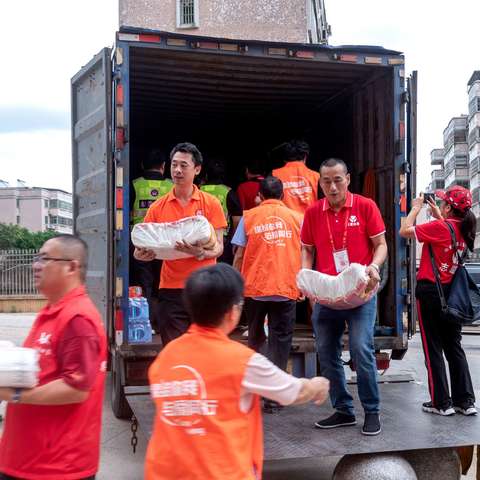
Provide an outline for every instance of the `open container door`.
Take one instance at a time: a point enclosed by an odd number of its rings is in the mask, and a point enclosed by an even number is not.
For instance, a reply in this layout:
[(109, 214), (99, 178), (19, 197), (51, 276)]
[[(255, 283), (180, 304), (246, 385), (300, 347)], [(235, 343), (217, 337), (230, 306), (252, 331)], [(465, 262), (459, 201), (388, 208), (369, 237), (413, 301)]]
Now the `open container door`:
[(71, 79), (72, 157), (74, 232), (86, 242), (89, 248), (88, 268), (86, 278), (88, 292), (101, 314), (109, 332), (112, 328), (112, 260), (112, 191), (111, 112), (111, 50), (105, 47)]
[[(407, 111), (407, 161), (408, 171), (406, 172), (406, 198), (407, 214), (410, 210), (411, 206), (411, 202), (416, 196), (417, 158), (417, 71), (413, 71), (411, 75), (407, 80), (407, 90), (408, 94)], [(415, 297), (416, 275), (416, 240), (412, 239), (409, 244), (409, 249), (407, 258), (409, 270), (409, 289), (410, 307), (408, 310), (408, 333), (409, 337), (413, 336), (416, 330), (417, 314)]]

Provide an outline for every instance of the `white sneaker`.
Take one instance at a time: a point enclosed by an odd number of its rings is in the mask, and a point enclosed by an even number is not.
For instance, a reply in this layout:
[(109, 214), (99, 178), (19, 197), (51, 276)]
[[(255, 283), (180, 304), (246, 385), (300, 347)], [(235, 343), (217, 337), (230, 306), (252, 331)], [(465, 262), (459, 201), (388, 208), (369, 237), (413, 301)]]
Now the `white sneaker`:
[(477, 414), (477, 410), (475, 406), (476, 405), (471, 404), (470, 405), (456, 406), (454, 408), (455, 412), (460, 413), (466, 416), (473, 416)]
[(433, 406), (431, 402), (426, 402), (422, 404), (422, 409), (424, 412), (436, 414), (443, 416), (450, 416), (455, 414), (455, 411), (453, 407), (448, 407), (445, 409), (438, 409)]

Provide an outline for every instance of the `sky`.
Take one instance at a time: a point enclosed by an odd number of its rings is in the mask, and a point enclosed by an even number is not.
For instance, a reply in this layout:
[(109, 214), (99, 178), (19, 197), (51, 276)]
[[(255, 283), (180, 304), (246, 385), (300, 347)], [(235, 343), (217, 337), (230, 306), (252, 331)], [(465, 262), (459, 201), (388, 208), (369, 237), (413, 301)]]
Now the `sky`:
[[(70, 78), (104, 46), (112, 46), (118, 23), (118, 0), (84, 0), (80, 2), (69, 0), (17, 0), (2, 9), (2, 26), (0, 36), (2, 66), (0, 78), (0, 179), (9, 181), (13, 186), (19, 178), (29, 185), (71, 190), (70, 85)], [(424, 190), (430, 179), (430, 150), (443, 146), (443, 131), (451, 117), (468, 112), (467, 83), (473, 71), (480, 68), (478, 21), (480, 17), (480, 0), (458, 0), (454, 3), (443, 0), (404, 0), (400, 3), (389, 0), (325, 0), (327, 16), (333, 32), (329, 42), (333, 45), (350, 44), (378, 45), (406, 53), (406, 71), (419, 71), (418, 118), (418, 188)]]

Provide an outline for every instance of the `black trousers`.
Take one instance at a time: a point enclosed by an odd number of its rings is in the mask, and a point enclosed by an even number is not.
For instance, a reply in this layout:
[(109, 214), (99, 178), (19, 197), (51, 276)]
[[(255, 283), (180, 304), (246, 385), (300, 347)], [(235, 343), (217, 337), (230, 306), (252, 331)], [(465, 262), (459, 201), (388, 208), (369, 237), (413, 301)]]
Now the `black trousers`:
[[(284, 301), (261, 301), (250, 298), (246, 298), (244, 307), (245, 313), (248, 323), (248, 345), (257, 352), (267, 355), (270, 360), (281, 369), (286, 370), (289, 355), (291, 347), (296, 316), (296, 301), (292, 300)], [(265, 333), (264, 322), (268, 314), (268, 350), (266, 347), (266, 342), (267, 338)]]
[(186, 332), (189, 327), (191, 322), (190, 317), (184, 305), (182, 297), (183, 289), (159, 289), (158, 293), (159, 307), (159, 330), (162, 340), (163, 346)]
[[(23, 480), (17, 477), (13, 477), (0, 473), (0, 480)], [(93, 476), (88, 477), (78, 480), (95, 480), (95, 475)]]
[[(447, 320), (442, 313), (438, 294), (435, 284), (425, 281), (419, 281), (416, 289), (418, 316), (424, 353), (428, 376), (429, 388), (432, 403), (437, 408), (443, 409), (452, 405), (459, 406), (465, 403), (471, 403), (475, 402), (475, 396), (466, 356), (461, 344), (461, 326)], [(450, 394), (445, 365), (443, 356), (444, 354), (448, 364), (451, 387), (451, 396)], [(448, 297), (449, 286), (443, 289)]]

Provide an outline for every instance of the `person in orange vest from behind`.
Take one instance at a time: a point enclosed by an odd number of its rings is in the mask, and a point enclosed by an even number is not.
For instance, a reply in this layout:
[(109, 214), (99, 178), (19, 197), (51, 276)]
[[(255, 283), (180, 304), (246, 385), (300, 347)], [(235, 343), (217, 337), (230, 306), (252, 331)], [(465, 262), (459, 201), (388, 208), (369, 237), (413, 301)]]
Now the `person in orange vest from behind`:
[(284, 154), (285, 166), (281, 168), (272, 170), (272, 175), (280, 179), (283, 183), (284, 195), (283, 201), (286, 206), (302, 214), (318, 199), (320, 174), (306, 167), (306, 162), (310, 151), (309, 146), (305, 141), (294, 140), (283, 144)]
[[(22, 479), (39, 480), (93, 480), (99, 466), (101, 419), (106, 366), (107, 346), (105, 331), (100, 314), (88, 295), (84, 284), (87, 270), (88, 247), (83, 240), (72, 235), (63, 234), (46, 241), (33, 261), (33, 270), (36, 288), (46, 297), (48, 304), (39, 312), (23, 346), (38, 351), (39, 367), (39, 385), (30, 389), (0, 387), (0, 401), (8, 401), (6, 420), (0, 442), (0, 480)], [(1, 355), (7, 355), (6, 349)]]
[(153, 432), (146, 454), (145, 480), (254, 480), (262, 478), (263, 450), (263, 436), (259, 395), (273, 399), (285, 405), (298, 404), (313, 401), (318, 404), (323, 403), (328, 395), (329, 383), (325, 378), (298, 379), (279, 369), (261, 355), (227, 336), (235, 329), (241, 315), (244, 287), (240, 274), (228, 264), (219, 264), (200, 269), (191, 274), (184, 288), (185, 302), (193, 322), (187, 333), (169, 343), (160, 353), (150, 368), (148, 373), (151, 393), (156, 409)]
[[(301, 247), (300, 234), (303, 215), (283, 205), (283, 183), (277, 178), (270, 176), (260, 182), (259, 194), (261, 201), (259, 206), (245, 212), (240, 222), (232, 242), (237, 248), (234, 265), (242, 274), (245, 281), (245, 313), (248, 324), (248, 345), (258, 352), (263, 352), (266, 346), (265, 317), (268, 316), (268, 358), (282, 370), (286, 370), (296, 317), (296, 304), (300, 294), (296, 284), (296, 276), (301, 268)], [(265, 399), (265, 408), (269, 410), (279, 406)]]

